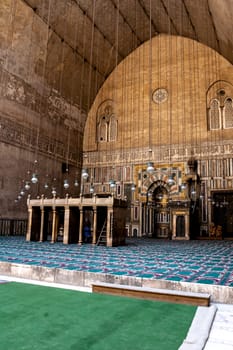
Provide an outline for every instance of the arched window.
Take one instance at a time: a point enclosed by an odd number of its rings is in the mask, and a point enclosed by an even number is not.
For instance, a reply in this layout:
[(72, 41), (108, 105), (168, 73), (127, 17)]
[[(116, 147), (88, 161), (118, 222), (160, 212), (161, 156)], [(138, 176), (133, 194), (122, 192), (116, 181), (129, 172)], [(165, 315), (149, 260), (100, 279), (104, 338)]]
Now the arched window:
[(109, 125), (109, 141), (116, 141), (117, 139), (117, 121), (114, 115), (113, 114), (110, 118)]
[(113, 101), (109, 100), (105, 100), (99, 107), (97, 112), (96, 127), (97, 142), (108, 142), (117, 141), (117, 131), (118, 123), (114, 113), (114, 106)]
[(208, 124), (209, 130), (228, 129), (233, 127), (233, 84), (227, 81), (223, 80), (218, 80), (209, 86), (206, 96), (207, 98), (206, 103), (207, 101), (207, 114)]
[(216, 129), (220, 129), (221, 127), (221, 116), (220, 103), (217, 99), (213, 99), (210, 103), (209, 114), (209, 124), (210, 130)]
[(100, 121), (98, 128), (98, 141), (101, 142), (106, 142), (107, 140), (107, 128), (108, 128), (106, 120), (104, 116), (103, 116), (101, 120)]
[(227, 98), (224, 103), (223, 112), (224, 128), (233, 128), (233, 102), (231, 98)]

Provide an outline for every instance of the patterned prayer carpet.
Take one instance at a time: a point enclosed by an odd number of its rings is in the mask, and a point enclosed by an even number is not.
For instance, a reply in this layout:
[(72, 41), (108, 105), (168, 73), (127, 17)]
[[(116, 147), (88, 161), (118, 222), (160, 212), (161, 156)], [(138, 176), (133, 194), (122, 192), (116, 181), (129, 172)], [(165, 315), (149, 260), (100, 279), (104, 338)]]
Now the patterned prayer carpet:
[(89, 244), (80, 245), (74, 244), (65, 245), (61, 243), (52, 244), (48, 242), (26, 242), (24, 237), (8, 237), (0, 236), (0, 261), (21, 264), (35, 265), (47, 267), (117, 275), (131, 276), (145, 278), (198, 283), (217, 285), (223, 285), (233, 287), (233, 241), (171, 241), (140, 238), (136, 239), (127, 239), (127, 245), (118, 247), (93, 246)]

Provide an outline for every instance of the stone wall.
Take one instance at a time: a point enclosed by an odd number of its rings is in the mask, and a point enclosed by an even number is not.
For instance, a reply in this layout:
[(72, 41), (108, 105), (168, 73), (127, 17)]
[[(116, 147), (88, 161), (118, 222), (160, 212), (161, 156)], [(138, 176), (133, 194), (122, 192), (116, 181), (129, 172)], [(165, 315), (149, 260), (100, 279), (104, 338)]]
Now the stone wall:
[[(159, 35), (152, 39), (152, 44), (147, 42), (139, 47), (122, 62), (113, 72), (100, 90), (90, 110), (85, 128), (84, 151), (88, 152), (97, 151), (119, 151), (134, 149), (157, 149), (161, 146), (169, 147), (171, 145), (178, 145), (181, 150), (185, 148), (198, 146), (202, 143), (214, 143), (232, 139), (233, 133), (232, 129), (214, 132), (209, 132), (208, 128), (206, 94), (209, 88), (214, 82), (221, 80), (233, 84), (233, 72), (232, 65), (213, 50), (193, 40), (181, 37), (163, 35)], [(97, 121), (98, 111), (102, 103), (111, 99), (118, 124), (117, 142), (97, 142)]]
[[(26, 197), (29, 193), (33, 196), (44, 194), (52, 197), (51, 190), (52, 183), (56, 177), (55, 185), (58, 195), (64, 195), (63, 185), (64, 171), (68, 164), (70, 181), (74, 181), (75, 177), (80, 177), (80, 171), (82, 160), (82, 153), (83, 131), (85, 119), (85, 114), (78, 106), (74, 98), (74, 91), (71, 87), (72, 83), (65, 74), (65, 69), (62, 65), (64, 46), (61, 40), (54, 41), (55, 34), (41, 18), (21, 0), (12, 1), (8, 0), (2, 0), (0, 8), (0, 142), (1, 166), (0, 180), (1, 186), (0, 197), (1, 207), (0, 216), (5, 217), (27, 217)], [(35, 160), (39, 179), (39, 184), (31, 188), (20, 201), (14, 202), (26, 181), (30, 181), (32, 173), (35, 169)], [(49, 183), (49, 189), (43, 189), (45, 182)], [(55, 52), (51, 51), (51, 41)], [(64, 90), (64, 86), (69, 86), (69, 90)], [(53, 70), (50, 69), (53, 62)]]
[[(127, 196), (131, 205), (139, 208), (140, 203), (148, 200), (150, 186), (159, 186), (161, 180), (164, 187), (170, 173), (177, 171), (176, 184), (168, 190), (172, 201), (191, 198), (192, 188), (182, 191), (182, 184), (192, 177), (193, 184), (197, 180), (200, 187), (195, 194), (195, 200), (199, 201), (199, 194), (202, 199), (199, 215), (201, 221), (207, 226), (212, 217), (211, 206), (209, 200), (214, 191), (232, 191), (233, 185), (233, 172), (232, 168), (233, 154), (232, 142), (233, 134), (233, 128), (224, 128), (210, 130), (209, 115), (210, 100), (224, 92), (222, 100), (229, 98), (233, 99), (233, 69), (230, 63), (213, 50), (195, 41), (182, 37), (163, 35), (158, 35), (138, 48), (116, 67), (100, 90), (90, 110), (85, 128), (84, 141), (84, 166), (88, 169), (89, 177), (85, 184), (85, 189), (88, 193), (91, 183), (95, 192), (102, 191), (111, 191), (109, 184), (111, 179), (116, 182), (115, 194), (120, 197)], [(190, 170), (188, 164), (190, 159), (196, 159), (198, 178), (189, 174)], [(155, 170), (151, 175), (146, 172), (147, 162), (153, 162)], [(112, 131), (111, 119), (114, 115), (114, 130)], [(221, 105), (221, 118), (224, 114), (224, 106)], [(134, 193), (130, 191), (131, 184), (135, 185)], [(233, 123), (233, 105), (230, 118)], [(157, 177), (153, 176), (157, 171), (161, 175)], [(118, 173), (122, 174), (120, 179)]]

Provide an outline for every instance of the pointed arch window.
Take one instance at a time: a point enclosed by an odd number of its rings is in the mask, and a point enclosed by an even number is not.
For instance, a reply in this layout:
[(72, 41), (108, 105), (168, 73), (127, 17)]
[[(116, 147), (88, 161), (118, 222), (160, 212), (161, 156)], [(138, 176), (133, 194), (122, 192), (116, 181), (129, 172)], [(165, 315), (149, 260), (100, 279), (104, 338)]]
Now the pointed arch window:
[(211, 130), (228, 129), (233, 128), (233, 84), (227, 81), (223, 80), (218, 80), (211, 84), (208, 89), (206, 95), (207, 101), (206, 99), (207, 105), (207, 117), (208, 129)]
[(209, 115), (209, 124), (210, 130), (220, 129), (222, 127), (221, 124), (221, 116), (220, 101), (219, 103), (218, 99), (214, 99), (210, 102)]
[(233, 102), (232, 98), (228, 98), (224, 101), (223, 114), (223, 120), (224, 128), (233, 128)]
[(113, 114), (110, 118), (109, 123), (109, 141), (116, 141), (117, 139), (117, 121), (114, 115)]
[(97, 136), (97, 142), (110, 142), (117, 141), (118, 127), (118, 122), (116, 116), (114, 112), (114, 106), (112, 101), (110, 100), (105, 100), (99, 107), (97, 113), (97, 120), (96, 124)]
[(106, 142), (107, 140), (108, 127), (107, 122), (105, 117), (103, 116), (100, 121), (98, 129), (98, 141), (101, 142)]

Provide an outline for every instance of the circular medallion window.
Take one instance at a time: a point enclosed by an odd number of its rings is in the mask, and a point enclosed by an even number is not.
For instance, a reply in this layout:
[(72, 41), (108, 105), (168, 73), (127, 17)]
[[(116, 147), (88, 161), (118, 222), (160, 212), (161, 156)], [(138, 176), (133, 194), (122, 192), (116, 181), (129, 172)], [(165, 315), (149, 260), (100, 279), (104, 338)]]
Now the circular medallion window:
[(168, 97), (168, 93), (166, 89), (162, 88), (158, 88), (160, 89), (157, 89), (153, 92), (152, 97), (153, 101), (156, 103), (162, 103), (166, 101)]

